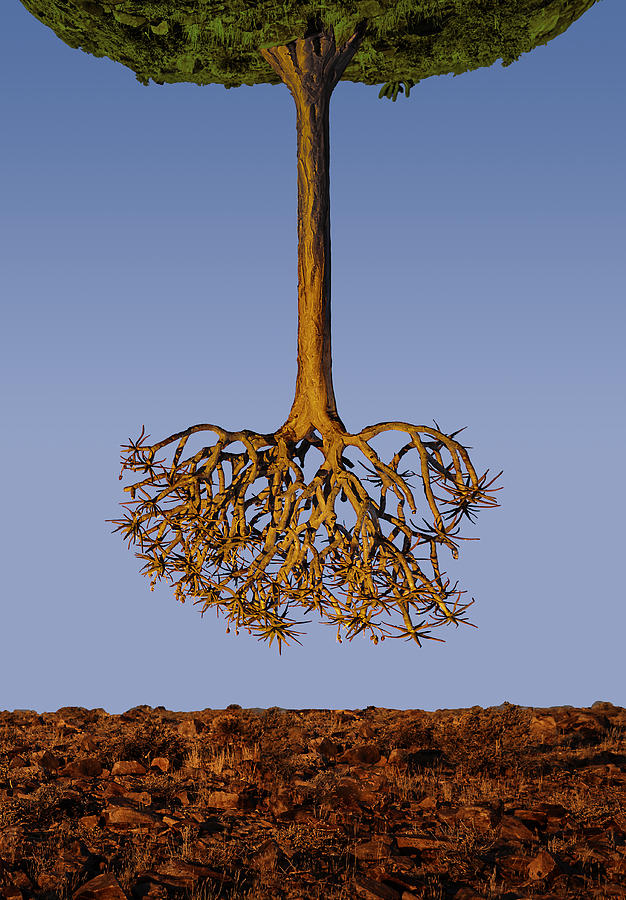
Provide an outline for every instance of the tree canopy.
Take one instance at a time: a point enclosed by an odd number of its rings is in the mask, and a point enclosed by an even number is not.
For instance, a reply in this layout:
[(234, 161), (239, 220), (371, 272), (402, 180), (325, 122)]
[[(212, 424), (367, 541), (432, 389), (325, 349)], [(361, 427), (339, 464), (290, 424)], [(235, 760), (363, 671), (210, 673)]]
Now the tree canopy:
[(350, 37), (358, 23), (365, 22), (367, 29), (359, 48), (340, 79), (372, 85), (383, 83), (396, 87), (385, 95), (395, 99), (401, 82), (408, 88), (433, 75), (458, 74), (488, 66), (500, 59), (506, 67), (525, 53), (561, 34), (598, 0), (349, 0), (345, 2), (312, 2), (305, 0), (88, 0), (21, 0), (24, 6), (68, 45), (99, 57), (106, 56), (133, 70), (141, 84), (189, 82), (199, 85), (217, 83), (227, 88), (265, 83), (280, 84), (281, 80), (259, 51), (286, 43), (332, 26), (338, 46)]

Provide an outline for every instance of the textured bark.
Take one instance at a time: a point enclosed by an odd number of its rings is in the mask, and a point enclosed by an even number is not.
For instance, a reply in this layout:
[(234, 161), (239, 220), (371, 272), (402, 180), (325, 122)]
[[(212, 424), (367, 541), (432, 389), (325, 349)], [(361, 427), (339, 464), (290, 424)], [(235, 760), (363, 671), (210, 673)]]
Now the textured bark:
[(294, 401), (288, 418), (277, 434), (295, 443), (316, 429), (324, 436), (346, 433), (337, 411), (332, 379), (331, 336), (331, 268), (329, 142), (329, 108), (331, 94), (362, 40), (365, 28), (363, 23), (342, 48), (336, 49), (333, 29), (260, 52), (286, 84), (295, 100), (297, 115), (298, 204), (298, 366)]

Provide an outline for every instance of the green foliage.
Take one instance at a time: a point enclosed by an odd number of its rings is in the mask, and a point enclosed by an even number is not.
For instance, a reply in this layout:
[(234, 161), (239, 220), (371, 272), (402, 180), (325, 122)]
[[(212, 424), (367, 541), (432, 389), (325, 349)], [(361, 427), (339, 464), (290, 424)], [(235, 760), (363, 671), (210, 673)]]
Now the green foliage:
[(116, 0), (21, 0), (24, 6), (69, 45), (99, 57), (107, 56), (133, 70), (141, 84), (189, 82), (199, 84), (222, 83), (226, 88), (264, 83), (279, 84), (280, 80), (258, 51), (303, 37), (312, 30), (332, 26), (338, 46), (349, 38), (358, 22), (367, 21), (367, 32), (359, 49), (343, 74), (342, 80), (374, 85), (384, 83), (380, 95), (395, 100), (404, 83), (407, 97), (411, 87), (429, 76), (452, 73), (456, 75), (501, 61), (506, 67), (523, 54), (559, 35), (598, 0), (349, 0), (343, 3), (306, 0)]

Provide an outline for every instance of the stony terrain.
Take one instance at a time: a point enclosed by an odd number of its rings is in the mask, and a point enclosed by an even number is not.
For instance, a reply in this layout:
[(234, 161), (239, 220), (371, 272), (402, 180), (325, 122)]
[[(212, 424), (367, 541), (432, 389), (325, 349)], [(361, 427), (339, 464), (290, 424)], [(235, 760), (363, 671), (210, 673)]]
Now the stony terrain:
[(589, 708), (528, 708), (506, 703), (499, 707), (428, 711), (383, 709), (339, 710), (228, 709), (180, 713), (141, 705), (120, 715), (74, 707), (41, 714), (31, 710), (0, 711), (0, 896), (6, 900), (118, 900), (140, 898), (335, 900), (377, 900), (509, 898), (626, 898), (626, 709), (599, 701)]

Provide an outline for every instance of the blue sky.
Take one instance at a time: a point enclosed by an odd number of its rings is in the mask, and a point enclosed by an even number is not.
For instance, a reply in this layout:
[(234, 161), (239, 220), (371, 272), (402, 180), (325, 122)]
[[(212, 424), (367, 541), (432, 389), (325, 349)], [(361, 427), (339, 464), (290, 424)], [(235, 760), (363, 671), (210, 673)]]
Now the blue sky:
[(285, 422), (293, 398), (296, 370), (297, 278), (295, 105), (286, 86), (140, 85), (129, 68), (67, 47), (15, 0), (5, 0), (0, 16), (2, 155), (0, 222), (2, 318), (3, 501), (0, 708), (45, 711), (71, 704), (118, 713), (141, 703), (178, 710), (244, 707), (439, 709), (502, 704), (587, 706), (600, 699), (626, 706), (623, 649), (626, 620), (623, 572), (624, 442), (625, 127), (623, 48), (626, 8), (619, 0), (601, 0), (564, 34), (511, 65), (427, 80), (394, 103), (377, 98), (379, 88), (340, 82), (331, 101), (332, 334), (334, 386), (340, 414), (349, 431), (391, 419), (458, 430), (479, 473), (501, 471), (500, 508), (480, 511), (475, 526), (465, 525), (457, 563), (441, 551), (442, 568), (474, 599), (469, 626), (435, 628), (422, 646), (389, 639), (375, 646), (365, 635), (337, 644), (336, 629), (309, 613), (304, 637), (281, 652), (243, 630), (226, 635), (226, 618), (177, 601), (164, 581), (152, 593), (139, 561), (107, 520), (121, 517), (120, 446), (145, 428), (155, 441), (201, 421), (269, 433)]

